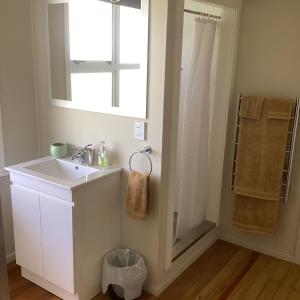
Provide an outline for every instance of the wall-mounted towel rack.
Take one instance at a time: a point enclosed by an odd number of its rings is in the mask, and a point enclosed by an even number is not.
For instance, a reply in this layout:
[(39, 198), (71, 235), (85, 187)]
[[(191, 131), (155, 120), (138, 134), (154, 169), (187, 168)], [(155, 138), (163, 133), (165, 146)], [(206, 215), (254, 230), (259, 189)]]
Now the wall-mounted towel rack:
[(149, 177), (152, 173), (153, 165), (152, 166), (152, 161), (150, 155), (152, 152), (152, 148), (149, 146), (145, 146), (142, 150), (134, 152), (130, 157), (129, 162), (129, 167), (131, 172), (132, 170), (132, 165), (131, 167), (132, 158), (137, 154), (141, 154), (146, 155), (149, 160), (150, 164), (150, 170), (148, 175)]
[[(297, 134), (299, 117), (300, 109), (300, 98), (296, 98), (295, 104), (293, 110), (293, 114), (290, 121), (289, 137), (286, 152), (286, 164), (284, 170), (281, 194), (280, 198), (285, 205), (287, 205), (290, 186), (292, 166), (296, 140), (296, 136)], [(234, 183), (236, 171), (237, 147), (239, 143), (239, 137), (240, 119), (239, 115), (241, 102), (243, 96), (240, 93), (237, 100), (237, 109), (235, 125), (235, 137), (234, 142), (235, 140), (233, 164), (232, 179), (232, 190), (234, 187)]]

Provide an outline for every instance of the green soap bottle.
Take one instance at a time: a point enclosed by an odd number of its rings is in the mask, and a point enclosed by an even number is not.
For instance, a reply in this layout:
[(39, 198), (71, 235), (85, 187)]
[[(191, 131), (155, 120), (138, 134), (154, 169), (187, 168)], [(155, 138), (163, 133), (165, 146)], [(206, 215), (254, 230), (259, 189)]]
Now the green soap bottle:
[(100, 142), (99, 150), (98, 155), (98, 164), (100, 168), (108, 168), (108, 162), (105, 146), (105, 142), (101, 141), (103, 142)]

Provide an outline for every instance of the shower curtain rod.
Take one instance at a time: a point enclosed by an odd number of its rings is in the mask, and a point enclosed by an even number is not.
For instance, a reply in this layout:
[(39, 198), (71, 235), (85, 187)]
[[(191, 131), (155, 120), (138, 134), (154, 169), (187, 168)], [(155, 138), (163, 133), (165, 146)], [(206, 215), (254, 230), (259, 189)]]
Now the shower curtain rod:
[(187, 9), (184, 9), (184, 12), (198, 15), (210, 18), (212, 18), (217, 20), (221, 20), (221, 16), (214, 15), (206, 13), (199, 11), (195, 11)]

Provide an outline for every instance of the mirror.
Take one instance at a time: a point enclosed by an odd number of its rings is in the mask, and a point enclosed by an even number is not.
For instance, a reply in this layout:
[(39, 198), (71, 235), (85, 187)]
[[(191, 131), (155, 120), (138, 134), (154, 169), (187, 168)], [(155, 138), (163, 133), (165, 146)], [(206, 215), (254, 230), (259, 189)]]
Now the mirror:
[(148, 47), (148, 22), (149, 0), (122, 0), (118, 1), (100, 0), (48, 0), (47, 10), (48, 18), (49, 53), (51, 104), (59, 106), (140, 118), (146, 118), (147, 94), (147, 69)]

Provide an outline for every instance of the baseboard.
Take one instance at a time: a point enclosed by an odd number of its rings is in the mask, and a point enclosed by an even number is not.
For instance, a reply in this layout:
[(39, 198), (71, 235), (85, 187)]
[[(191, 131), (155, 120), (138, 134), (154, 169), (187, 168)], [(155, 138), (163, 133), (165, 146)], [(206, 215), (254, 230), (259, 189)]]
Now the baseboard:
[(74, 295), (53, 284), (49, 282), (37, 275), (26, 270), (22, 268), (21, 270), (22, 274), (22, 278), (23, 277), (41, 287), (55, 295), (63, 299), (68, 300), (79, 300), (78, 294)]
[(6, 255), (6, 262), (7, 264), (12, 262), (16, 260), (14, 259), (16, 259), (15, 252), (13, 252), (11, 253)]
[(154, 296), (159, 296), (163, 291), (195, 261), (211, 246), (212, 246), (219, 237), (219, 232), (218, 228), (214, 228), (205, 236), (194, 245), (173, 263), (171, 269), (166, 272), (165, 276), (165, 280), (158, 286), (153, 285), (150, 283), (144, 285), (144, 290)]
[(224, 234), (220, 234), (219, 239), (223, 240), (230, 243), (246, 248), (260, 253), (264, 254), (283, 260), (293, 263), (300, 264), (299, 260), (294, 256), (278, 251), (273, 251), (266, 248), (255, 245), (244, 241), (235, 237)]

